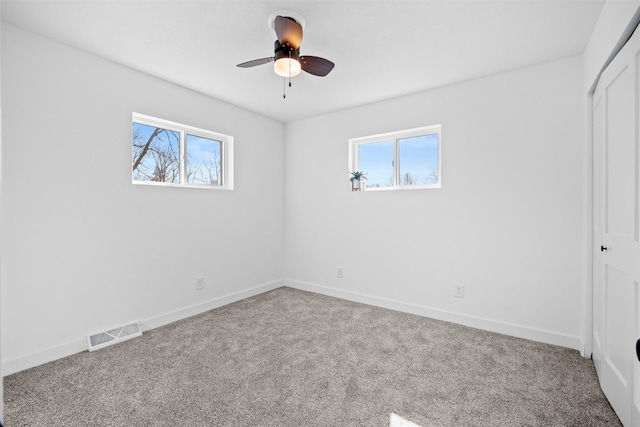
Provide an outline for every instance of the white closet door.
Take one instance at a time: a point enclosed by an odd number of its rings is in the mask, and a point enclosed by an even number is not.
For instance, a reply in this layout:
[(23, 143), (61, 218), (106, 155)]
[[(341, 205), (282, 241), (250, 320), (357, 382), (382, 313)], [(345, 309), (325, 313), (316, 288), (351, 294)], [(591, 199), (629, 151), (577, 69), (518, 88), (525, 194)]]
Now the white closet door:
[(639, 81), (640, 33), (636, 33), (603, 73), (593, 98), (594, 174), (594, 270), (593, 318), (594, 360), (601, 386), (612, 406), (625, 426), (640, 425), (638, 402), (640, 371), (635, 352), (635, 344), (640, 332), (638, 314), (639, 310), (640, 254), (639, 234), (640, 224), (638, 194), (640, 175), (638, 141), (638, 126), (640, 119), (638, 108)]

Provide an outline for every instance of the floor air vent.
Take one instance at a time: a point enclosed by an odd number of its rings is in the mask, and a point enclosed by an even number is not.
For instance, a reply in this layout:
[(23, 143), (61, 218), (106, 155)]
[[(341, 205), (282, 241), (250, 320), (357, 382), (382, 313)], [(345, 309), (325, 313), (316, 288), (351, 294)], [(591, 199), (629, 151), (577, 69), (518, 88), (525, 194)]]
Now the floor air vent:
[(89, 351), (93, 351), (113, 344), (137, 337), (142, 335), (140, 324), (136, 322), (122, 327), (88, 336)]

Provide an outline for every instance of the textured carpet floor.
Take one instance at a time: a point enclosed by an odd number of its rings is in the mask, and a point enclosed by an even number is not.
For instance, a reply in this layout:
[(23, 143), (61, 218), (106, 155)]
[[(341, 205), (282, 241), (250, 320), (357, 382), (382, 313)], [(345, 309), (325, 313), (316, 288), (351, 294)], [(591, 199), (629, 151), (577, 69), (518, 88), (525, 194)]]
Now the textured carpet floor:
[(621, 425), (599, 388), (592, 362), (583, 358), (574, 350), (523, 340), (443, 322), (287, 288), (282, 288), (144, 333), (142, 337), (91, 353), (85, 352), (5, 377), (5, 414), (7, 427), (47, 426), (388, 426), (391, 412), (422, 426), (611, 426)]

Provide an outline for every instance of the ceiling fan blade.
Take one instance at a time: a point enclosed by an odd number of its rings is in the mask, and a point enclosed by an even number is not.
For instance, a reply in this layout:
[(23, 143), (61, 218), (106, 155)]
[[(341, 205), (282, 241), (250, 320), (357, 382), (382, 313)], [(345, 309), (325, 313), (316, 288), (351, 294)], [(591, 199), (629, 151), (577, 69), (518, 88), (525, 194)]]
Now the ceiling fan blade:
[(237, 67), (246, 68), (248, 68), (268, 63), (273, 61), (275, 57), (268, 57), (264, 58), (248, 61), (237, 65)]
[(282, 44), (288, 44), (295, 50), (299, 49), (303, 37), (303, 33), (301, 25), (293, 19), (288, 17), (278, 16), (275, 19), (275, 31), (279, 41)]
[(328, 60), (320, 57), (312, 56), (301, 56), (300, 59), (301, 68), (306, 72), (318, 76), (325, 76), (334, 68), (335, 64)]

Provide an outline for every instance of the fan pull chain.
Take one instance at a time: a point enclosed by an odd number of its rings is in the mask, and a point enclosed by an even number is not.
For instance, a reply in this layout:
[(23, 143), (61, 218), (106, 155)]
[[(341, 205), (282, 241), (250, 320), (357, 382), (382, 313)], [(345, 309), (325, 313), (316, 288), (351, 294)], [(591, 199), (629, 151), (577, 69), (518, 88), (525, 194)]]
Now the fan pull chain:
[[(289, 51), (289, 61), (288, 65), (289, 71), (289, 87), (291, 87), (292, 86), (291, 81), (291, 51)], [(286, 77), (284, 77), (283, 80), (283, 98), (286, 98)]]
[(291, 51), (289, 51), (289, 64), (288, 62), (289, 70), (289, 87), (291, 87), (291, 66), (292, 58), (291, 60), (292, 54), (291, 56)]

